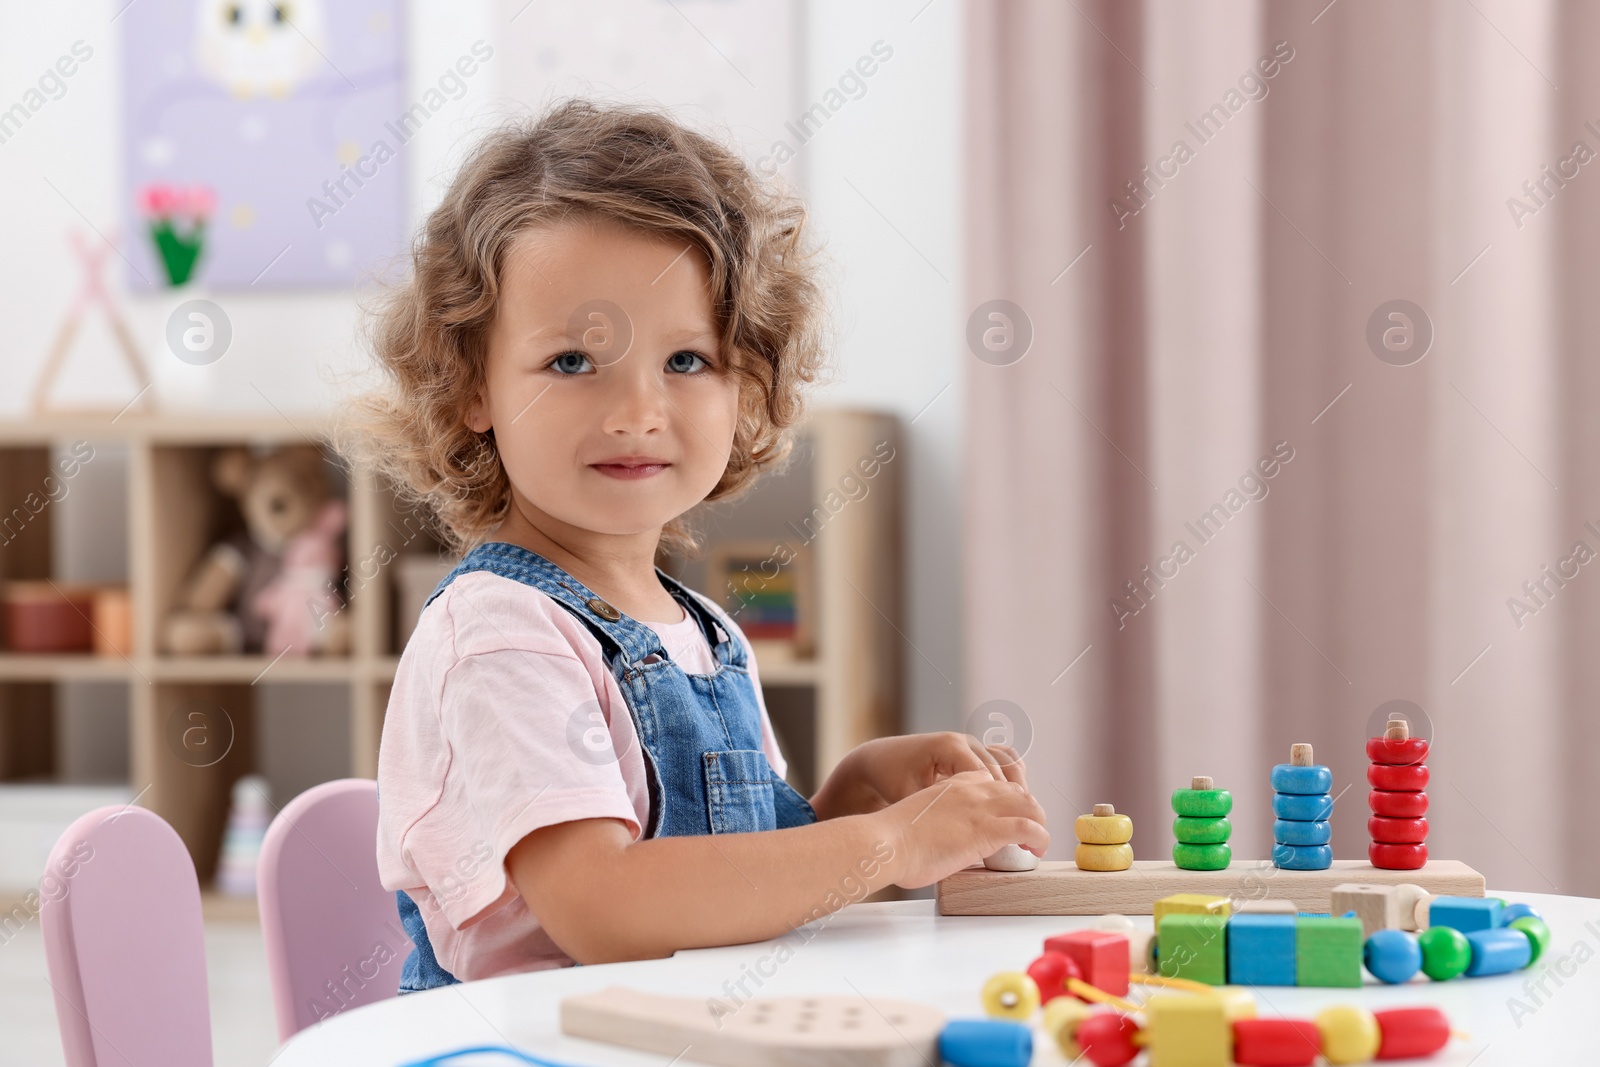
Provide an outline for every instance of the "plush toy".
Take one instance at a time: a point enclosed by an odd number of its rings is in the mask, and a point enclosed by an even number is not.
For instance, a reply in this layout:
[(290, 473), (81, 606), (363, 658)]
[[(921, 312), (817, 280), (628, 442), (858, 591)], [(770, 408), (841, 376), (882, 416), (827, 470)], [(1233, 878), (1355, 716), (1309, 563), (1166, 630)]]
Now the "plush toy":
[(161, 631), (163, 651), (176, 654), (257, 653), (271, 655), (345, 654), (349, 647), (349, 627), (336, 586), (344, 564), (343, 535), (347, 519), (346, 504), (332, 497), (319, 448), (293, 445), (259, 457), (243, 447), (224, 450), (214, 458), (211, 474), (217, 487), (237, 500), (247, 529), (212, 547), (185, 583)]

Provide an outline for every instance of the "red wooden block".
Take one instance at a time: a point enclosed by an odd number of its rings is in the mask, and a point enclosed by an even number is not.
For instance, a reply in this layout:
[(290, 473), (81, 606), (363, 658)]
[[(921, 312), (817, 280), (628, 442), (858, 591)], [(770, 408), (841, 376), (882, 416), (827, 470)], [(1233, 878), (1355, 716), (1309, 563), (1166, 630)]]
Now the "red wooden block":
[(1368, 767), (1367, 776), (1369, 784), (1375, 789), (1397, 791), (1421, 791), (1427, 788), (1429, 777), (1428, 768), (1424, 765), (1401, 766), (1372, 763)]
[(1129, 942), (1126, 935), (1102, 930), (1079, 929), (1047, 938), (1044, 944), (1044, 953), (1059, 952), (1074, 962), (1080, 970), (1083, 980), (1106, 992), (1121, 996), (1126, 995), (1129, 988)]
[(1067, 995), (1065, 979), (1069, 977), (1082, 979), (1083, 975), (1076, 962), (1070, 957), (1058, 952), (1046, 952), (1029, 964), (1026, 973), (1033, 978), (1040, 991), (1042, 1003), (1047, 1003), (1058, 996)]
[(1427, 845), (1422, 843), (1412, 844), (1382, 843), (1374, 841), (1368, 845), (1369, 862), (1375, 867), (1388, 870), (1411, 870), (1421, 868), (1427, 861)]
[(1419, 844), (1426, 841), (1428, 829), (1428, 822), (1426, 818), (1391, 818), (1374, 815), (1368, 819), (1368, 833), (1374, 843)]
[(1379, 1060), (1426, 1057), (1442, 1049), (1450, 1040), (1451, 1028), (1447, 1017), (1439, 1009), (1432, 1007), (1413, 1008), (1376, 1011), (1374, 1015), (1380, 1027), (1381, 1043), (1375, 1058)]
[(1319, 1030), (1313, 1021), (1275, 1018), (1248, 1018), (1235, 1020), (1232, 1024), (1234, 1039), (1233, 1059), (1235, 1063), (1252, 1067), (1309, 1067), (1321, 1052), (1321, 1038)]
[(1383, 790), (1371, 790), (1369, 794), (1369, 807), (1374, 815), (1391, 818), (1417, 818), (1427, 814), (1429, 803), (1426, 791), (1406, 792)]
[(1367, 756), (1372, 762), (1389, 765), (1411, 765), (1423, 763), (1428, 753), (1429, 743), (1427, 739), (1414, 737), (1401, 740), (1390, 740), (1380, 737), (1367, 739), (1366, 746)]

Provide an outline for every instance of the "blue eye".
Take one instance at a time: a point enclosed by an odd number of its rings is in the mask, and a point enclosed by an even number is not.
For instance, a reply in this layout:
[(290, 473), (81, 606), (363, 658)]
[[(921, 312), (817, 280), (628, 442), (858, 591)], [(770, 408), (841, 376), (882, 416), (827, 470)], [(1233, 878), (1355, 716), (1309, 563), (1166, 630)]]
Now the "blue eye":
[(570, 351), (559, 354), (548, 366), (564, 376), (573, 376), (584, 372), (584, 365), (588, 363), (589, 358), (583, 353), (575, 351)]
[[(707, 361), (700, 355), (692, 351), (684, 350), (675, 353), (669, 357), (667, 365), (669, 369), (684, 374), (696, 373), (703, 367), (709, 367)], [(700, 362), (701, 367), (696, 367), (692, 365), (685, 367), (679, 362), (682, 357), (687, 357), (688, 360)]]

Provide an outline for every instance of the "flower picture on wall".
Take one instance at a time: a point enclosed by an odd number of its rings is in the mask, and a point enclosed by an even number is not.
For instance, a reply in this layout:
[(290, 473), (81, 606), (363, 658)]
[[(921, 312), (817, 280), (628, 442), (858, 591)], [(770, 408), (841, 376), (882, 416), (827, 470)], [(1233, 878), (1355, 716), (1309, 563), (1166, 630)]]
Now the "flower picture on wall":
[(125, 8), (117, 21), (123, 38), (123, 168), (121, 200), (129, 232), (150, 238), (129, 244), (127, 284), (135, 294), (196, 281), (210, 290), (348, 287), (379, 269), (404, 243), (405, 212), (404, 141), (431, 112), (405, 106), (404, 16), (400, 0), (237, 0), (148, 0)]

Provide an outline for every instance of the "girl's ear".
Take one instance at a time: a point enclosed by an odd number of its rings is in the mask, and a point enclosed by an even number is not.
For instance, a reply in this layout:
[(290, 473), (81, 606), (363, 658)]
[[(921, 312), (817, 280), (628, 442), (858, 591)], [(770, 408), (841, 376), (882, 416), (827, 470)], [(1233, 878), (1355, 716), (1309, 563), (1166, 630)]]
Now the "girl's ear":
[(465, 425), (474, 432), (481, 433), (485, 432), (491, 428), (492, 422), (488, 414), (488, 406), (481, 393), (470, 402), (464, 421)]

